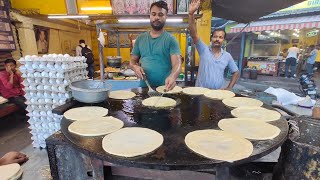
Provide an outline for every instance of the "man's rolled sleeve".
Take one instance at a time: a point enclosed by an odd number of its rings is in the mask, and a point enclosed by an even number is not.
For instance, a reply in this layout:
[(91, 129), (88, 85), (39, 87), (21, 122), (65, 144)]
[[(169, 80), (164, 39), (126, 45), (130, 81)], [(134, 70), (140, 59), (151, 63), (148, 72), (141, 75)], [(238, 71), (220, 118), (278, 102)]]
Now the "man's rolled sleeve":
[(181, 53), (178, 41), (173, 37), (172, 38), (170, 42), (170, 49), (169, 47), (170, 51), (170, 55), (181, 55)]
[(134, 55), (140, 57), (141, 55), (139, 47), (140, 39), (140, 37), (138, 37), (135, 42), (134, 47), (132, 51), (132, 55)]
[(235, 73), (235, 72), (239, 71), (239, 70), (233, 59), (231, 55), (230, 54), (230, 58), (228, 63), (228, 67), (231, 73)]
[(200, 55), (204, 53), (202, 52), (204, 52), (207, 47), (208, 49), (208, 47), (200, 38), (196, 44), (195, 45), (197, 50), (199, 54)]

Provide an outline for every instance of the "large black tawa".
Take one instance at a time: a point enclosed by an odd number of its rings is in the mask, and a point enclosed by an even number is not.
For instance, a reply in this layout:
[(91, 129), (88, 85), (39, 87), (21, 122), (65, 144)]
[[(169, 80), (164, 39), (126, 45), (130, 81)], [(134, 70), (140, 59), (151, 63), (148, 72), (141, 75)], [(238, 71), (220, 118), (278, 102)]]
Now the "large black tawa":
[[(152, 153), (147, 155), (131, 158), (118, 157), (107, 153), (102, 149), (102, 137), (83, 137), (69, 133), (68, 128), (71, 122), (63, 117), (61, 124), (61, 130), (73, 147), (85, 154), (119, 166), (135, 167), (148, 169), (169, 170), (193, 170), (206, 169), (218, 167), (227, 167), (252, 161), (268, 154), (276, 149), (286, 140), (288, 132), (288, 126), (287, 121), (283, 118), (269, 123), (281, 128), (281, 134), (272, 140), (258, 141), (252, 141), (254, 148), (252, 155), (249, 157), (232, 163), (223, 161), (208, 159), (198, 155), (188, 149), (184, 142), (185, 136), (190, 132), (203, 129), (219, 129), (217, 125), (219, 120), (232, 117), (230, 113), (231, 109), (224, 105), (222, 101), (209, 99), (203, 96), (190, 96), (182, 94), (170, 95), (164, 95), (175, 99), (179, 102), (176, 107), (169, 109), (153, 109), (142, 106), (141, 101), (149, 96), (147, 94), (147, 89), (132, 89), (138, 96), (129, 100), (114, 100), (110, 99), (106, 102), (99, 104), (92, 104), (92, 105), (105, 107), (109, 109), (109, 115), (118, 118), (123, 121), (126, 127), (144, 127), (155, 130), (164, 136), (164, 142), (162, 146)], [(60, 114), (71, 108), (85, 106), (89, 105), (77, 102), (71, 102), (55, 109), (53, 113)], [(264, 105), (264, 107), (271, 109), (269, 105)]]

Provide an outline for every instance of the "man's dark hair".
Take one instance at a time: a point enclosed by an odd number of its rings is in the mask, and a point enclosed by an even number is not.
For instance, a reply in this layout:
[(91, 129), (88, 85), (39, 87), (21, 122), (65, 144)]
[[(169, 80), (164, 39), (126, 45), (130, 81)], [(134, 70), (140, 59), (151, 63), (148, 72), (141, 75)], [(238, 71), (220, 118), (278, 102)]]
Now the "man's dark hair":
[(13, 63), (15, 65), (16, 65), (16, 61), (13, 59), (6, 59), (4, 62), (4, 64)]
[(313, 49), (315, 48), (315, 45), (310, 45), (310, 48)]
[(85, 40), (81, 39), (80, 41), (79, 39), (79, 44), (84, 43), (85, 45)]
[(157, 7), (165, 9), (168, 14), (168, 6), (166, 2), (164, 1), (158, 1), (153, 3), (152, 3), (150, 7), (150, 12), (151, 10), (151, 9), (153, 6), (157, 6)]
[(293, 44), (293, 47), (297, 47), (297, 44)]
[(214, 33), (218, 31), (223, 31), (224, 33), (224, 39), (226, 39), (226, 35), (227, 35), (225, 30), (221, 28), (217, 28), (219, 29), (215, 29), (211, 34), (210, 39), (212, 39)]

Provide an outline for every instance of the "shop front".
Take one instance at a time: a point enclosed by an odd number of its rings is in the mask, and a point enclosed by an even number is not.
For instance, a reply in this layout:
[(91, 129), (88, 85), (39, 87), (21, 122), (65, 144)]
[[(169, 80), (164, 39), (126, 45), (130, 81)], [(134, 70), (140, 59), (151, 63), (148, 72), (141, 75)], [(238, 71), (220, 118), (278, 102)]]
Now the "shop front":
[[(298, 63), (300, 59), (302, 63), (306, 58), (305, 54), (309, 52), (310, 45), (318, 45), (320, 38), (319, 34), (320, 22), (320, 15), (315, 15), (313, 16), (307, 16), (291, 18), (267, 20), (254, 22), (247, 26), (244, 24), (239, 24), (231, 28), (229, 32), (236, 33), (242, 31), (249, 34), (246, 47), (248, 47), (249, 51), (247, 55), (248, 59), (247, 66), (250, 68), (256, 68), (259, 74), (263, 74), (277, 76), (283, 75), (285, 70), (285, 62), (287, 54), (286, 53), (288, 49), (294, 45), (297, 45), (301, 54), (296, 62)], [(300, 72), (302, 69), (298, 69)]]

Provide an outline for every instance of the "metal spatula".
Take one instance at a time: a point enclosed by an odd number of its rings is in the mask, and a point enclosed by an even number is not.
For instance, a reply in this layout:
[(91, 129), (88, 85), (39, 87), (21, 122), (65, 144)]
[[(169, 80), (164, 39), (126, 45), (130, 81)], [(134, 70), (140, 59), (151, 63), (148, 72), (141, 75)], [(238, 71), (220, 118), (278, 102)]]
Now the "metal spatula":
[(162, 93), (158, 100), (155, 102), (154, 106), (158, 105), (157, 104), (163, 96), (167, 91), (168, 90), (164, 89), (164, 93)]
[(149, 89), (148, 91), (148, 95), (151, 97), (156, 96), (161, 96), (162, 94), (152, 89), (146, 77), (144, 77), (144, 81), (145, 81)]

